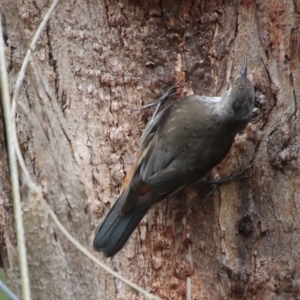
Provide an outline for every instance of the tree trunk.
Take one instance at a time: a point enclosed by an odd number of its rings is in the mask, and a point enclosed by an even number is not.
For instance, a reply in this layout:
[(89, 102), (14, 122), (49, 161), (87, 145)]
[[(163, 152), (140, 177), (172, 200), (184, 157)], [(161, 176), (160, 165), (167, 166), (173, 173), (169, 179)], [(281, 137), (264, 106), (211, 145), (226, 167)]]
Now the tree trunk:
[[(300, 1), (283, 2), (278, 0), (270, 1), (84, 1), (61, 1), (42, 36), (34, 55), (57, 97), (59, 105), (49, 96), (41, 97), (31, 70), (25, 81), (19, 98), (30, 110), (27, 115), (20, 113), (17, 119), (19, 141), (30, 172), (37, 182), (43, 186), (43, 196), (55, 211), (60, 220), (81, 243), (90, 248), (94, 229), (117, 198), (125, 173), (130, 168), (140, 135), (153, 111), (134, 112), (130, 110), (152, 101), (177, 81), (190, 82), (177, 97), (182, 96), (184, 92), (210, 96), (218, 96), (225, 92), (231, 79), (237, 76), (245, 56), (248, 56), (249, 72), (256, 90), (256, 106), (251, 124), (237, 138), (228, 156), (213, 172), (213, 177), (223, 177), (252, 165), (247, 178), (224, 185), (209, 199), (203, 200), (209, 189), (198, 182), (159, 204), (150, 210), (122, 251), (110, 260), (97, 256), (127, 278), (164, 299), (300, 299), (299, 247), (300, 199), (300, 173), (298, 105), (300, 100), (300, 48), (299, 25)], [(25, 226), (33, 299), (142, 299), (139, 295), (109, 275), (99, 271), (60, 234), (42, 206), (35, 207), (24, 183), (23, 196)], [(27, 47), (49, 5), (48, 1), (21, 2), (14, 0), (3, 0), (1, 6), (5, 22), (8, 64), (12, 90)], [(0, 126), (1, 140), (0, 196), (3, 204), (1, 208), (1, 258), (11, 286), (18, 292), (18, 267), (12, 253), (16, 247), (3, 128)], [(49, 269), (56, 271), (54, 279)]]

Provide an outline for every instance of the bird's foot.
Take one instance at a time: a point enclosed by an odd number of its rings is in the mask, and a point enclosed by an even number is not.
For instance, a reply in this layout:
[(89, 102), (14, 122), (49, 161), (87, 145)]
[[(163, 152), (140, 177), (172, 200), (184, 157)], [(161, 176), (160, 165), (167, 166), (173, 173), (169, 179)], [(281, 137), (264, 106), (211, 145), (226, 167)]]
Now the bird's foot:
[(229, 176), (215, 181), (210, 181), (202, 180), (198, 181), (201, 183), (210, 184), (216, 185), (205, 197), (203, 201), (204, 204), (209, 198), (212, 195), (223, 185), (229, 182), (236, 180), (243, 179), (248, 177), (249, 176), (245, 175), (246, 171), (252, 167), (252, 164), (251, 164), (241, 171), (236, 173), (235, 172), (233, 173)]
[(252, 165), (250, 165), (241, 171), (236, 173), (237, 172), (232, 173), (230, 176), (214, 181), (200, 180), (200, 183), (211, 184), (215, 184), (219, 186), (221, 186), (226, 183), (236, 180), (243, 179), (243, 178), (247, 178), (249, 176), (245, 175), (245, 174), (248, 169), (252, 167)]
[(158, 111), (161, 106), (165, 100), (179, 93), (180, 92), (176, 90), (180, 87), (182, 87), (186, 84), (179, 84), (179, 82), (177, 82), (166, 92), (156, 101), (142, 106), (138, 108), (134, 108), (130, 110), (136, 111), (140, 111), (153, 106), (156, 106), (155, 110), (152, 116), (151, 120), (153, 120), (157, 114)]

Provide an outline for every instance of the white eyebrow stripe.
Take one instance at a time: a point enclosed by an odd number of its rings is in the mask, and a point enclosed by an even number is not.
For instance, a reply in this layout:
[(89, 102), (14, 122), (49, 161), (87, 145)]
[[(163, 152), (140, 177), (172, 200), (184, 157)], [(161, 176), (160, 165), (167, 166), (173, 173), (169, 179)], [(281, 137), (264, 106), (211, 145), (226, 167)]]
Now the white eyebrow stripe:
[(174, 130), (176, 128), (174, 127), (170, 128), (167, 132), (170, 132)]
[(221, 99), (221, 97), (211, 97), (203, 96), (195, 95), (196, 99), (203, 102), (208, 103), (212, 103), (210, 102), (216, 103), (220, 101)]

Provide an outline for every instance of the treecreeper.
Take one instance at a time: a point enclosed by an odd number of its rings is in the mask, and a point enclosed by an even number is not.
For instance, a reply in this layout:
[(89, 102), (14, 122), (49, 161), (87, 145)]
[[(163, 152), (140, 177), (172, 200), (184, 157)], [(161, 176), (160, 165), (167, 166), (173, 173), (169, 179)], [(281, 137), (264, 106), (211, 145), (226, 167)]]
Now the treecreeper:
[(231, 148), (237, 133), (243, 130), (251, 119), (254, 103), (254, 87), (247, 77), (247, 60), (246, 57), (240, 73), (222, 97), (210, 97), (195, 95), (187, 96), (175, 101), (163, 110), (147, 125), (140, 139), (139, 149), (136, 154), (135, 161), (130, 172), (125, 177), (121, 193), (119, 197), (106, 216), (103, 222), (97, 227), (93, 244), (95, 251), (101, 251), (108, 257), (113, 256), (122, 248), (151, 206), (202, 177), (223, 160)]

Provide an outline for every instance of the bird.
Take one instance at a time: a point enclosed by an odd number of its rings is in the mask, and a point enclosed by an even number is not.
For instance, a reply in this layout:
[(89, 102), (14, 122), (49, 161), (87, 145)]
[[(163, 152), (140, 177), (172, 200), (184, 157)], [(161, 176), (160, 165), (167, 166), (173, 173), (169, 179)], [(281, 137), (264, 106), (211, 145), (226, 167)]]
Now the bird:
[(247, 76), (247, 58), (245, 58), (239, 76), (229, 85), (227, 90), (222, 97), (211, 97), (195, 95), (186, 96), (172, 103), (151, 120), (142, 134), (139, 144), (139, 148), (135, 156), (135, 160), (130, 171), (126, 174), (119, 197), (106, 216), (96, 229), (93, 245), (95, 251), (101, 251), (107, 257), (111, 257), (121, 250), (150, 207), (164, 199), (169, 195), (177, 192), (205, 175), (222, 161), (229, 151), (234, 141), (236, 134), (242, 131), (250, 121), (254, 105), (254, 88)]

